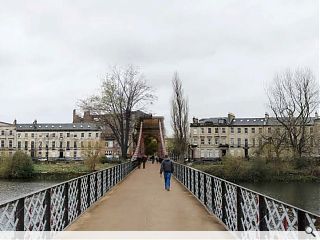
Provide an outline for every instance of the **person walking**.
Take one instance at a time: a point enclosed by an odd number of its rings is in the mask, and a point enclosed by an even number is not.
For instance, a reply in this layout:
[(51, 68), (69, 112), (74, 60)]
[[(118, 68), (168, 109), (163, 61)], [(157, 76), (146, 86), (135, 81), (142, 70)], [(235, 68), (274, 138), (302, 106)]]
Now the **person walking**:
[(148, 159), (146, 155), (145, 154), (142, 158), (143, 165), (143, 169), (145, 169), (145, 167), (147, 160)]
[(170, 185), (171, 175), (174, 171), (174, 166), (172, 160), (169, 159), (167, 154), (166, 156), (165, 154), (165, 159), (162, 161), (160, 169), (160, 178), (163, 172), (164, 174), (165, 189), (168, 191), (170, 191)]

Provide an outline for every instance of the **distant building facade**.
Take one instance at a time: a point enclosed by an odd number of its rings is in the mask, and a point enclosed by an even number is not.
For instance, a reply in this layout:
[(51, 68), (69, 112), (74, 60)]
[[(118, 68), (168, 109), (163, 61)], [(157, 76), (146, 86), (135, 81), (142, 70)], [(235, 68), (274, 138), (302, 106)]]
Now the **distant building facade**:
[(20, 150), (28, 154), (34, 159), (47, 159), (52, 160), (56, 159), (79, 160), (83, 158), (83, 153), (86, 149), (87, 143), (100, 141), (102, 131), (96, 124), (90, 123), (38, 123), (35, 121), (30, 124), (18, 124), (15, 120), (14, 124), (0, 122), (0, 152), (6, 152), (11, 156), (15, 151)]
[[(277, 129), (282, 128), (278, 121), (267, 114), (261, 118), (236, 118), (234, 114), (229, 113), (227, 117), (215, 118), (207, 118), (198, 120), (197, 118), (193, 118), (193, 121), (190, 125), (190, 145), (193, 148), (192, 157), (196, 159), (207, 158), (218, 158), (230, 154), (231, 156), (248, 157), (253, 155), (259, 147), (261, 147), (265, 140), (262, 136), (267, 136)], [(320, 119), (316, 113), (316, 116), (311, 118), (307, 128), (307, 133), (310, 134), (310, 143), (311, 148), (310, 153), (316, 156), (320, 156)]]

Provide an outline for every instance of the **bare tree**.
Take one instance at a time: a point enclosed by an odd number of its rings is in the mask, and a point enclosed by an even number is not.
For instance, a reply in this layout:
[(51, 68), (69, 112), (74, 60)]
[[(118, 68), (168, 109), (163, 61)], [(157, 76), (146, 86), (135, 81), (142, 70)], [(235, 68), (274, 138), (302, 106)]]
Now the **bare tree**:
[(100, 157), (104, 156), (105, 150), (105, 146), (104, 142), (100, 141), (88, 141), (84, 142), (84, 149), (82, 153), (82, 154), (84, 157), (84, 162), (87, 166), (90, 171), (95, 171), (96, 169), (96, 164), (99, 162), (100, 158)]
[(121, 154), (123, 159), (126, 159), (130, 141), (130, 131), (132, 128), (132, 117), (133, 111), (140, 110), (150, 103), (156, 98), (151, 87), (146, 83), (146, 79), (136, 67), (131, 65), (123, 68), (113, 67), (105, 76), (102, 82), (100, 93), (80, 102), (80, 107), (84, 110), (88, 110), (100, 117), (99, 122), (110, 128), (121, 149)]
[(173, 96), (171, 102), (171, 122), (174, 134), (174, 150), (180, 159), (185, 156), (188, 146), (188, 131), (189, 127), (188, 116), (189, 109), (188, 104), (188, 99), (184, 95), (182, 84), (177, 72), (175, 72), (173, 78), (172, 82), (173, 92)]
[(279, 123), (283, 126), (287, 133), (288, 139), (293, 151), (296, 156), (301, 156), (305, 150), (309, 135), (306, 132), (306, 127), (311, 121), (311, 114), (319, 107), (319, 86), (313, 74), (310, 69), (305, 68), (303, 69), (297, 69), (294, 71), (288, 70), (281, 74), (276, 75), (273, 82), (269, 87), (268, 92), (269, 106)]

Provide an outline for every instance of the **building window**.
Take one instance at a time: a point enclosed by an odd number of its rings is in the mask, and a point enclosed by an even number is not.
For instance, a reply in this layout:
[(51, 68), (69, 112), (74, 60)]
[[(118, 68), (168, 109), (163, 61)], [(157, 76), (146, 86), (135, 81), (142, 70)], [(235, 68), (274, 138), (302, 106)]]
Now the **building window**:
[(219, 143), (219, 138), (215, 138), (215, 144), (218, 145)]
[(34, 141), (31, 141), (31, 149), (32, 151), (35, 147), (35, 145)]
[(55, 138), (55, 133), (52, 133), (52, 137)]
[(252, 146), (255, 147), (255, 138), (253, 138), (252, 141)]
[(231, 133), (234, 133), (234, 127), (231, 127), (230, 131), (231, 129)]
[(195, 127), (193, 130), (193, 134), (197, 134), (197, 129)]
[(237, 133), (241, 133), (241, 128), (237, 128)]
[(77, 151), (74, 151), (74, 158), (78, 157), (77, 156)]
[(4, 148), (5, 146), (4, 140), (1, 140), (1, 148)]
[(215, 128), (215, 133), (217, 134), (219, 132), (218, 128)]
[(74, 141), (74, 149), (77, 149), (77, 143), (78, 142)]
[(211, 128), (208, 128), (208, 133), (211, 134)]
[(201, 138), (201, 145), (205, 144), (205, 142), (204, 138)]
[(63, 138), (63, 133), (60, 133), (60, 138)]
[(248, 147), (248, 139), (245, 139), (245, 147)]
[(91, 138), (91, 133), (88, 133), (88, 137)]
[(226, 133), (226, 132), (225, 128), (222, 128), (222, 133)]
[(66, 149), (69, 150), (70, 150), (70, 141), (67, 141), (67, 145)]
[(9, 140), (9, 148), (11, 149), (13, 147), (12, 140)]
[(60, 144), (60, 149), (63, 148), (63, 142), (61, 140), (60, 142), (59, 146)]
[(99, 133), (96, 133), (96, 138), (99, 138)]
[(230, 144), (233, 148), (234, 144), (234, 138), (230, 138)]
[(25, 141), (25, 150), (28, 150), (28, 141)]
[(34, 138), (34, 133), (31, 133), (31, 138)]
[(21, 137), (21, 133), (19, 133), (17, 135), (19, 139)]
[(208, 145), (211, 145), (211, 137), (208, 137), (207, 142), (208, 140)]
[(241, 138), (239, 138), (237, 139), (238, 143), (238, 147), (242, 146), (241, 145)]
[(47, 133), (45, 134), (46, 138), (49, 138), (49, 133)]
[(10, 130), (9, 133), (10, 136), (14, 135), (13, 134), (12, 130)]
[(20, 151), (21, 147), (21, 141), (18, 141), (18, 148)]
[(259, 139), (259, 146), (262, 146), (263, 142), (262, 143), (262, 139)]
[(55, 141), (52, 141), (52, 150), (55, 150)]
[(251, 128), (251, 133), (255, 133), (255, 128)]
[(28, 133), (25, 133), (25, 138), (29, 137), (28, 136)]
[(259, 133), (262, 133), (262, 128), (259, 128)]
[(1, 132), (2, 137), (4, 134), (5, 136), (5, 131), (3, 129)]
[(204, 128), (201, 128), (201, 133), (204, 134)]
[(268, 132), (270, 135), (271, 131), (271, 127), (268, 127)]
[(84, 148), (84, 144), (85, 143), (81, 142), (80, 143), (81, 148)]
[(42, 150), (42, 142), (40, 140), (39, 145), (39, 150)]
[(84, 133), (81, 133), (81, 138), (84, 138)]
[(244, 131), (246, 135), (248, 132), (248, 128), (244, 128)]
[(67, 133), (67, 137), (70, 137), (70, 133)]

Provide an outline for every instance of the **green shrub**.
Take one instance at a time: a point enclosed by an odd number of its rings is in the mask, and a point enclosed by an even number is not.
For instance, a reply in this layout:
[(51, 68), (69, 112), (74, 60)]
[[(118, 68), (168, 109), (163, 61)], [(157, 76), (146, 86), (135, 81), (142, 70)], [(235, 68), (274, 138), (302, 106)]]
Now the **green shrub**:
[(20, 151), (17, 151), (12, 157), (6, 156), (2, 156), (1, 158), (0, 177), (5, 178), (29, 178), (33, 176), (34, 170), (32, 160), (28, 155)]

